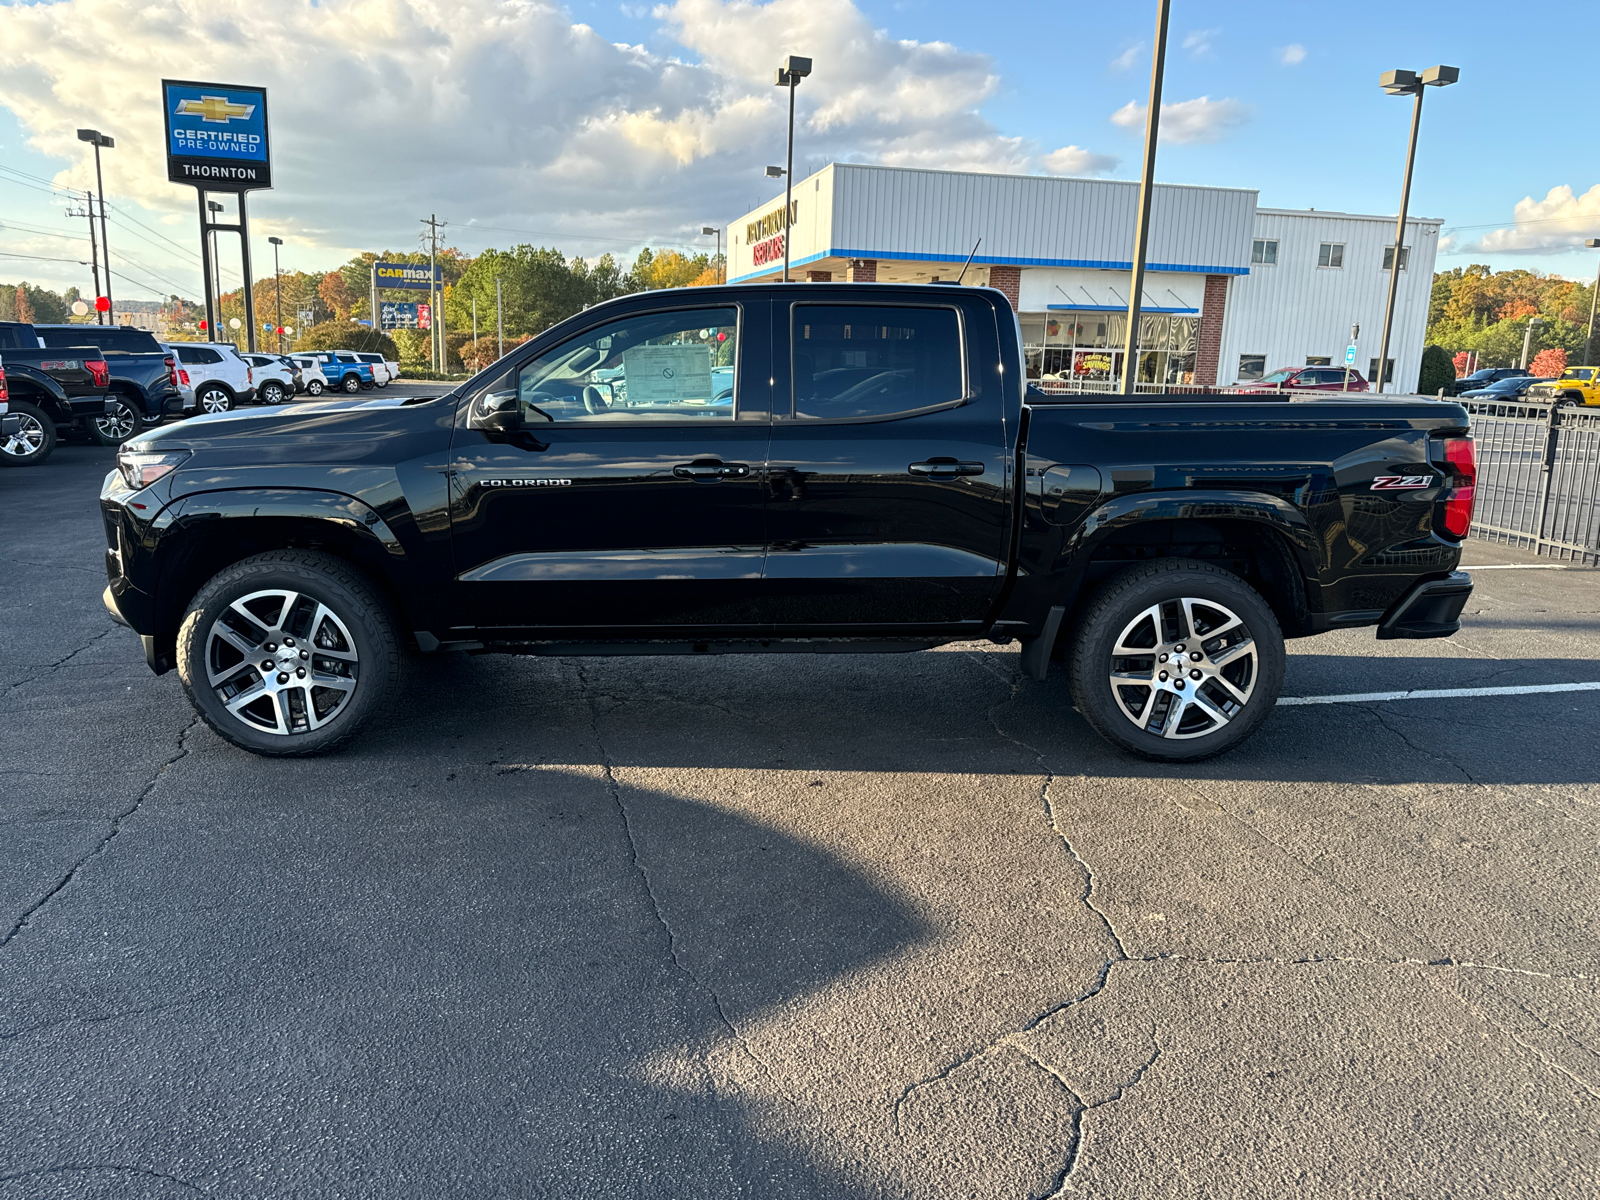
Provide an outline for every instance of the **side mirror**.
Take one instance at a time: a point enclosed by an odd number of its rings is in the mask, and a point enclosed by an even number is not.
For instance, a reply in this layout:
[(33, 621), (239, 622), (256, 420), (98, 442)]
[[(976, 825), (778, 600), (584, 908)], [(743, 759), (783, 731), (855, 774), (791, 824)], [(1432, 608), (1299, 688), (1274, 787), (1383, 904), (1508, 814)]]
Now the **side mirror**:
[(488, 392), (474, 403), (475, 410), (468, 427), (489, 432), (510, 433), (521, 429), (523, 424), (521, 408), (516, 390)]

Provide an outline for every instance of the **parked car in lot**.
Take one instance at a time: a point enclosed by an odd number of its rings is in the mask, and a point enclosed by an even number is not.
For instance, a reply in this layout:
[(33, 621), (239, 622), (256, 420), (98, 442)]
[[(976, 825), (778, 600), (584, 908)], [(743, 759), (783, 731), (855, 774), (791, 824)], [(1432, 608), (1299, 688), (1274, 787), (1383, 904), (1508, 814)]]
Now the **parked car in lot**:
[(182, 368), (187, 372), (194, 394), (194, 407), (198, 412), (211, 413), (228, 411), (255, 398), (255, 384), (253, 370), (232, 343), (194, 343), (174, 343), (172, 347)]
[(1483, 368), (1456, 380), (1452, 394), (1460, 397), (1467, 392), (1481, 389), (1505, 379), (1523, 377), (1528, 377), (1532, 374), (1525, 368), (1518, 367)]
[(324, 375), (327, 388), (350, 394), (375, 386), (372, 364), (359, 361), (351, 351), (314, 351), (296, 355), (297, 359), (309, 358), (316, 362)]
[(107, 416), (119, 429), (133, 422), (143, 426), (159, 424), (165, 415), (181, 410), (181, 395), (177, 381), (175, 362), (148, 331), (126, 326), (82, 324), (38, 324), (10, 323), (24, 341), (31, 334), (38, 346), (68, 351), (88, 345), (98, 348), (108, 367)]
[(1505, 377), (1486, 386), (1459, 393), (1459, 399), (1489, 399), (1508, 400), (1523, 397), (1535, 385), (1551, 382), (1546, 378), (1525, 375)]
[(302, 391), (314, 397), (321, 396), (328, 388), (328, 381), (322, 370), (322, 364), (319, 359), (306, 355), (291, 355), (291, 360), (300, 372), (299, 385)]
[(275, 405), (287, 402), (299, 391), (300, 370), (288, 358), (264, 353), (246, 353), (241, 357), (251, 367), (256, 389), (256, 399), (261, 403)]
[(1529, 389), (1528, 398), (1567, 405), (1600, 406), (1600, 368), (1589, 366), (1567, 367), (1559, 377)]
[(400, 377), (400, 370), (398, 362), (385, 359), (381, 353), (371, 352), (352, 352), (357, 360), (369, 364), (372, 368), (375, 385), (380, 388), (386, 387), (388, 383)]
[[(106, 445), (125, 441), (137, 431), (132, 415), (119, 413), (107, 422), (106, 401), (109, 368), (97, 347), (84, 347), (73, 350), (45, 350), (0, 344), (0, 415), (6, 423), (0, 433), (0, 466), (37, 466), (52, 454), (62, 427), (80, 423)], [(0, 329), (0, 339), (9, 340), (6, 330)]]
[(1308, 366), (1276, 370), (1255, 381), (1239, 380), (1231, 390), (1252, 392), (1273, 391), (1323, 391), (1368, 392), (1371, 387), (1358, 370), (1340, 367)]
[[(1252, 396), (1045, 396), (1027, 389), (1018, 327), (1004, 294), (981, 287), (817, 284), (801, 289), (755, 284), (633, 294), (597, 305), (547, 330), (469, 381), (437, 396), (257, 410), (164, 427), (128, 442), (102, 489), (111, 613), (137, 631), (155, 673), (177, 668), (192, 704), (222, 737), (261, 755), (310, 755), (340, 744), (390, 700), (406, 646), (558, 655), (912, 651), (970, 638), (1022, 641), (1022, 670), (1039, 680), (1055, 657), (1068, 663), (1074, 705), (1100, 734), (1129, 751), (1170, 762), (1202, 758), (1235, 746), (1271, 714), (1284, 676), (1284, 638), (1366, 626), (1383, 638), (1440, 638), (1456, 632), (1472, 580), (1456, 570), (1471, 518), (1475, 468), (1466, 412), (1456, 402), (1342, 397), (1307, 403)], [(732, 404), (715, 404), (714, 370), (734, 366)]]

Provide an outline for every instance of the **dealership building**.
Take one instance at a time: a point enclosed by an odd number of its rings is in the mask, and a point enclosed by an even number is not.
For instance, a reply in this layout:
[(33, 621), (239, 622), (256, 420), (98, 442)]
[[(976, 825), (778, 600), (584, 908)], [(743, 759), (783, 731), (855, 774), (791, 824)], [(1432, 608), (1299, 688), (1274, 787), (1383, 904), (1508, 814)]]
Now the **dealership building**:
[[(781, 279), (785, 235), (790, 236), (791, 278), (800, 281), (925, 282), (957, 279), (971, 254), (964, 282), (996, 287), (1009, 298), (1021, 321), (1030, 375), (1048, 390), (1106, 390), (1121, 374), (1139, 185), (1133, 182), (913, 169), (836, 163), (795, 184), (787, 228), (782, 197), (729, 226), (728, 277), (731, 283)], [(1393, 257), (1394, 218), (1327, 211), (1260, 208), (1256, 190), (1158, 184), (1155, 190), (1141, 315), (1139, 378), (1143, 386), (1227, 385), (1290, 366), (1343, 367), (1353, 325), (1359, 325), (1356, 367), (1373, 379)], [(1390, 355), (1391, 390), (1416, 389), (1441, 221), (1413, 218), (1408, 223)]]

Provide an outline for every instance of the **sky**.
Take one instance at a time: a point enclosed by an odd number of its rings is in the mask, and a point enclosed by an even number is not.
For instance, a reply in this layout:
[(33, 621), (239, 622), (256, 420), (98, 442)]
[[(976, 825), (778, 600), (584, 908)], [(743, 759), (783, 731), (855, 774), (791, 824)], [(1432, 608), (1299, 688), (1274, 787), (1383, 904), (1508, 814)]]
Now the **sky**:
[[(267, 86), (277, 187), (249, 199), (257, 277), (272, 269), (268, 236), (283, 237), (283, 269), (327, 271), (363, 249), (418, 249), (423, 217), (447, 220), (445, 240), (467, 253), (524, 242), (628, 259), (643, 245), (711, 250), (702, 225), (723, 225), (782, 192), (763, 167), (783, 160), (786, 110), (772, 73), (785, 54), (810, 55), (816, 66), (797, 94), (796, 177), (832, 161), (1137, 179), (1154, 36), (1155, 4), (1077, 5), (958, 0), (683, 0), (657, 4), (591, 0), (161, 0), (0, 0), (0, 278), (89, 290), (86, 220), (69, 216), (66, 190), (93, 187), (93, 157), (74, 130), (91, 126), (118, 139), (104, 160), (118, 298), (198, 297), (200, 281), (195, 193), (164, 178), (159, 80), (164, 77)], [(1257, 188), (1262, 206), (1393, 214), (1398, 203), (1412, 101), (1383, 95), (1377, 77), (1391, 67), (1459, 66), (1461, 83), (1426, 95), (1410, 213), (1444, 220), (1439, 268), (1478, 262), (1590, 279), (1600, 256), (1581, 243), (1600, 234), (1600, 159), (1587, 143), (1583, 84), (1551, 86), (1552, 40), (1591, 47), (1600, 33), (1600, 4), (1545, 0), (1522, 21), (1480, 0), (1321, 3), (1173, 0), (1157, 170), (1159, 181)], [(239, 281), (237, 241), (222, 250), (225, 286)]]

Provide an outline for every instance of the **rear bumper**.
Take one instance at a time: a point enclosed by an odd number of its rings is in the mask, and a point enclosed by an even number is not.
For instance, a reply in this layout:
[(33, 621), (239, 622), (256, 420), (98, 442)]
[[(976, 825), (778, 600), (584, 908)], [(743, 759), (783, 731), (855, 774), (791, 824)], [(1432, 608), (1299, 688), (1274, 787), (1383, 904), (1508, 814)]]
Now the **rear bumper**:
[(1425, 581), (1414, 586), (1386, 613), (1377, 630), (1376, 637), (1381, 640), (1438, 638), (1451, 636), (1460, 629), (1460, 614), (1473, 590), (1472, 579), (1467, 572), (1455, 571), (1445, 578)]
[(104, 415), (106, 408), (106, 397), (103, 395), (70, 397), (68, 401), (68, 407), (73, 418), (99, 416)]

